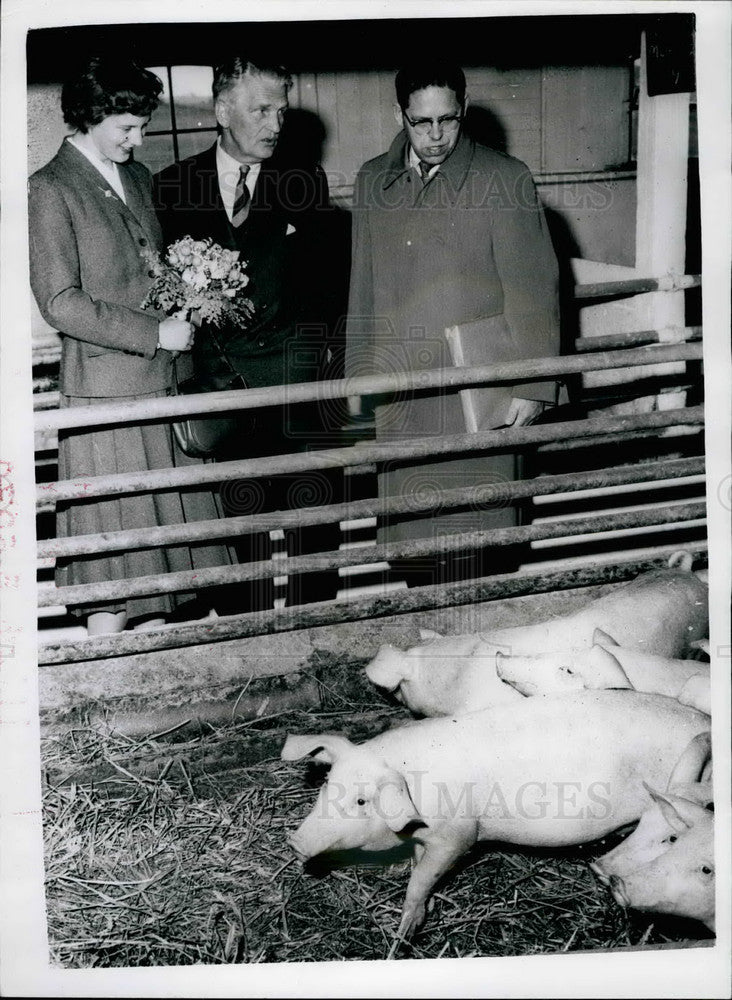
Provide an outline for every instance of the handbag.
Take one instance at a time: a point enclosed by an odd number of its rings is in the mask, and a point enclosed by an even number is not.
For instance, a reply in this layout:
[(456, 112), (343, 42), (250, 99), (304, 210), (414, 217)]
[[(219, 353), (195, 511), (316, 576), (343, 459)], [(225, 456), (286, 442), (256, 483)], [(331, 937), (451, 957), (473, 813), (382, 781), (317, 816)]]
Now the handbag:
[[(250, 411), (239, 411), (234, 415), (188, 416), (172, 422), (173, 435), (180, 450), (189, 457), (205, 459), (215, 457), (223, 453), (237, 440), (250, 436), (253, 432), (256, 420)], [(175, 357), (173, 363), (171, 395), (185, 395), (213, 391), (250, 388), (243, 376), (235, 370), (215, 335), (210, 330), (210, 336), (219, 356), (230, 370), (223, 379), (209, 376), (205, 385), (197, 374), (183, 380), (178, 380)]]

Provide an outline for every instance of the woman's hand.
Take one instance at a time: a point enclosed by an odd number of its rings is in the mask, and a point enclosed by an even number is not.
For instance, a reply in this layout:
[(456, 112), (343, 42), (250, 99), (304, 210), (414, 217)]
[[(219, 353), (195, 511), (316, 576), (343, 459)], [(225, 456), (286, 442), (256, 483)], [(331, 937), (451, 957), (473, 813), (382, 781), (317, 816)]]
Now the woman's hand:
[(173, 352), (185, 352), (191, 349), (194, 337), (193, 325), (187, 321), (173, 318), (167, 318), (159, 323), (158, 343), (160, 348)]

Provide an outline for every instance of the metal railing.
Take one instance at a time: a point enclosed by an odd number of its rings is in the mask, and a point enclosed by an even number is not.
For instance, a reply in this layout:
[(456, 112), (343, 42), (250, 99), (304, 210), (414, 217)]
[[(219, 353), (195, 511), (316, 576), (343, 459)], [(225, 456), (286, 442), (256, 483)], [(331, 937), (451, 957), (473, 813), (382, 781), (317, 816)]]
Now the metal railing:
[[(638, 368), (680, 362), (700, 362), (703, 358), (700, 327), (669, 328), (578, 339), (575, 355), (462, 368), (408, 372), (129, 402), (111, 402), (60, 410), (39, 408), (34, 416), (36, 431), (74, 430), (104, 425), (170, 420), (188, 414), (217, 413), (370, 395), (449, 390), (498, 383), (564, 378), (588, 372)], [(383, 462), (405, 462), (531, 447), (539, 453), (652, 440), (684, 427), (690, 434), (704, 430), (702, 405), (632, 414), (611, 414), (512, 428), (385, 443), (363, 441), (352, 445), (291, 454), (37, 484), (38, 512), (51, 511), (59, 501), (179, 489), (282, 474), (300, 474), (321, 469), (378, 466)], [(59, 588), (50, 583), (39, 584), (40, 608), (184, 591), (294, 574), (431, 555), (474, 547), (503, 546), (612, 531), (704, 524), (704, 502), (694, 500), (620, 512), (602, 512), (568, 520), (466, 533), (361, 548), (197, 570), (193, 579), (191, 573), (171, 573)], [(380, 615), (567, 586), (567, 579), (592, 581), (623, 573), (621, 566), (610, 569), (600, 561), (595, 573), (578, 567), (560, 581), (556, 573), (524, 569), (515, 574), (316, 605), (235, 615), (217, 621), (165, 626), (160, 630), (44, 644), (40, 651), (40, 663), (56, 663), (164, 649)], [(239, 537), (252, 533), (395, 514), (421, 516), (481, 503), (470, 488), (438, 489), (429, 497), (401, 496), (299, 509), (40, 541), (37, 554), (43, 560)], [(500, 484), (500, 501), (504, 504), (590, 490), (703, 477), (703, 457), (673, 458), (556, 475)], [(576, 298), (599, 298), (657, 290), (674, 291), (698, 285), (696, 276), (577, 285)], [(495, 495), (482, 498), (489, 507)]]

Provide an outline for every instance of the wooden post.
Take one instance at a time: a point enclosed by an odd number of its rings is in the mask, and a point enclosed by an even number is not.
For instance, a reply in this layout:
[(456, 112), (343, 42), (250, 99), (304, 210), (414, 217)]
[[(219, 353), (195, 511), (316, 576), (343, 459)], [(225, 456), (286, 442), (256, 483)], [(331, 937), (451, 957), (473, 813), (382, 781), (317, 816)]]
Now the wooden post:
[[(636, 249), (635, 268), (639, 273), (659, 276), (684, 274), (689, 130), (689, 93), (677, 93), (649, 97), (647, 83), (647, 53), (646, 36), (644, 32), (641, 41), (638, 123)], [(653, 292), (637, 297), (638, 322), (649, 327), (683, 326), (685, 322), (685, 296), (683, 291)], [(683, 406), (685, 402), (685, 391), (664, 393), (655, 398), (657, 409), (670, 409)], [(668, 367), (669, 371), (683, 370), (677, 365)]]

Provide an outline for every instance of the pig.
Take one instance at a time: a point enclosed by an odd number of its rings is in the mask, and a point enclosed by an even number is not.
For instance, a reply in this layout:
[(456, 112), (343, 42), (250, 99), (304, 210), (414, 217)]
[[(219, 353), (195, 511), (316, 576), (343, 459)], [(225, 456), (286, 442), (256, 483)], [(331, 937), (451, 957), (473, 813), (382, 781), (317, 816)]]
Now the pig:
[(662, 814), (669, 832), (666, 839), (667, 849), (651, 860), (622, 875), (614, 874), (609, 877), (610, 889), (617, 903), (625, 907), (696, 919), (715, 932), (715, 912), (714, 813), (696, 802), (668, 793), (663, 794), (645, 786)]
[(669, 658), (687, 656), (693, 642), (708, 635), (708, 588), (691, 569), (692, 562), (689, 553), (681, 551), (670, 556), (667, 567), (642, 574), (634, 580), (596, 599), (578, 611), (540, 623), (496, 629), (482, 637), (521, 655), (593, 646), (596, 628), (611, 636), (622, 646)]
[(711, 715), (711, 682), (708, 670), (705, 674), (700, 672), (690, 677), (677, 696), (679, 701), (706, 713)]
[(389, 692), (415, 715), (428, 716), (457, 715), (494, 706), (522, 701), (522, 695), (515, 687), (501, 680), (496, 671), (496, 655), (498, 647), (476, 635), (448, 637), (450, 641), (430, 641), (403, 652), (390, 645), (382, 645), (374, 659), (365, 667), (365, 673), (371, 682)]
[[(590, 863), (590, 867), (602, 883), (609, 884), (612, 876), (621, 877), (650, 862), (670, 848), (677, 838), (675, 831), (668, 823), (658, 803), (654, 799), (642, 814), (635, 830), (614, 849)], [(704, 808), (713, 808), (713, 791), (709, 773), (711, 753), (711, 733), (705, 732), (699, 734), (690, 742), (677, 763), (667, 784), (667, 793), (696, 803)]]
[(473, 635), (439, 636), (432, 632), (427, 641), (404, 652), (386, 644), (364, 670), (372, 682), (393, 694), (415, 714), (427, 716), (458, 714), (516, 701), (515, 695), (496, 673), (495, 653), (501, 652), (529, 656), (541, 652), (591, 648), (597, 628), (616, 637), (626, 648), (668, 658), (686, 655), (692, 642), (708, 633), (708, 589), (691, 570), (691, 556), (683, 551), (671, 556), (667, 568), (646, 573), (572, 613), (535, 624), (500, 628)]
[(324, 853), (360, 850), (383, 852), (404, 843), (414, 846), (415, 858), (397, 936), (408, 938), (423, 922), (426, 902), (437, 880), (480, 839), (551, 848), (584, 844), (637, 820), (646, 805), (643, 776), (664, 787), (683, 749), (696, 734), (708, 729), (708, 717), (672, 699), (630, 691), (584, 691), (561, 697), (534, 698), (457, 717), (424, 720), (389, 730), (357, 746), (341, 735), (290, 735), (280, 754), (285, 761), (311, 756), (332, 765), (328, 781), (320, 790), (314, 809), (289, 839), (294, 852), (302, 861)]
[(499, 678), (513, 686), (526, 696), (581, 689), (627, 688), (674, 697), (710, 715), (711, 709), (709, 665), (694, 659), (673, 659), (622, 647), (599, 629), (593, 633), (594, 644), (589, 649), (542, 653), (531, 656), (506, 655), (498, 652), (496, 658), (496, 671)]

